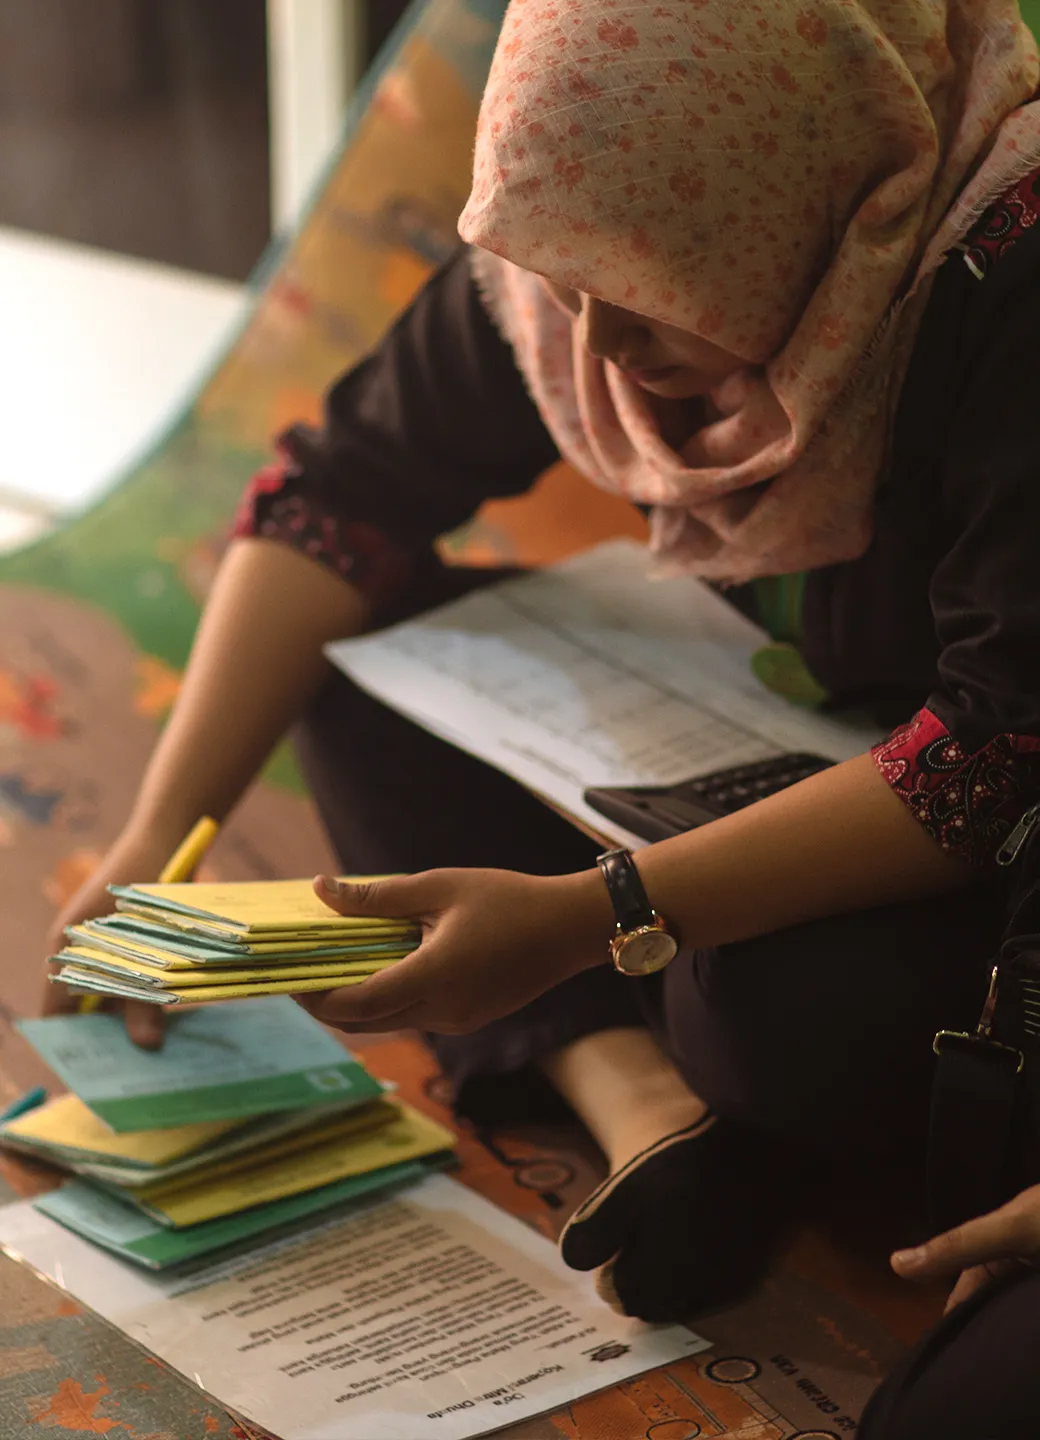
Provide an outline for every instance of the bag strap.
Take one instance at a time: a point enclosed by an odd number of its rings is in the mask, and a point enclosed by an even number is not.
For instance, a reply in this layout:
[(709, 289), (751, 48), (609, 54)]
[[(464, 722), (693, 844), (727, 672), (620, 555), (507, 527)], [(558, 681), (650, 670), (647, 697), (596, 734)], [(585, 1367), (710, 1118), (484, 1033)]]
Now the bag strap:
[(1006, 1200), (1013, 1123), (1020, 1076), (1024, 1061), (1022, 1051), (994, 1040), (991, 1033), (998, 988), (998, 967), (994, 966), (984, 1009), (975, 1033), (940, 1031), (932, 1042), (937, 1061), (932, 1093), (927, 1164), (928, 1202), (933, 1233), (939, 1233), (996, 1208)]

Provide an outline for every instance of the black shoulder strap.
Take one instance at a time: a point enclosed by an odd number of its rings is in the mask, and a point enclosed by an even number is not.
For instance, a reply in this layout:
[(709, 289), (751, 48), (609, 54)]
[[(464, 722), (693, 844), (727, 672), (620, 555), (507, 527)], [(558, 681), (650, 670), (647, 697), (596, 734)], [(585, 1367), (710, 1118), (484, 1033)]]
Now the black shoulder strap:
[(937, 1063), (933, 1085), (927, 1163), (928, 1200), (933, 1233), (937, 1234), (994, 1209), (1009, 1198), (1012, 1135), (1021, 1066), (1021, 1052), (979, 1037), (940, 1031), (935, 1043)]

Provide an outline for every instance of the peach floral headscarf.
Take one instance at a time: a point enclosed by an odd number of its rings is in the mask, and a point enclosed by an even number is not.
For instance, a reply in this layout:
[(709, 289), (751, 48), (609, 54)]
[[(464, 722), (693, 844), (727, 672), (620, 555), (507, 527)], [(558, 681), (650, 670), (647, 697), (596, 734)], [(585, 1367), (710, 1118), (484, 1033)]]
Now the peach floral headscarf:
[[(652, 506), (652, 546), (660, 558), (729, 582), (837, 562), (861, 554), (871, 539), (873, 505), (894, 408), (934, 271), (992, 199), (1040, 163), (1040, 112), (1036, 47), (1011, 0), (511, 0), (481, 108), (471, 195), (460, 222), (490, 309), (513, 347), (535, 400), (562, 453), (598, 485)], [(744, 458), (732, 464), (696, 464), (697, 436), (676, 451), (661, 434), (658, 408), (623, 372), (585, 351), (570, 320), (549, 297), (539, 276), (709, 339), (752, 366), (738, 406)]]

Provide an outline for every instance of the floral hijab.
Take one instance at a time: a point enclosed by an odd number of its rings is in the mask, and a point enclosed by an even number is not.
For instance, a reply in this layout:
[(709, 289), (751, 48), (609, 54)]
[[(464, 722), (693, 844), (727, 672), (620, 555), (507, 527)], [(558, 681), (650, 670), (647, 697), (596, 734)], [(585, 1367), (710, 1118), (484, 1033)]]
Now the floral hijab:
[[(471, 195), (460, 222), (486, 296), (561, 452), (598, 485), (652, 506), (652, 546), (661, 559), (726, 582), (814, 567), (855, 557), (870, 544), (874, 498), (898, 394), (934, 272), (991, 201), (1040, 162), (1040, 104), (1029, 104), (1038, 81), (1037, 47), (1010, 0), (511, 0), (481, 108)], [(696, 435), (676, 449), (662, 435), (659, 406), (619, 369), (587, 353), (539, 277), (695, 333), (740, 356), (748, 366), (733, 417), (743, 439), (740, 462), (706, 464)]]

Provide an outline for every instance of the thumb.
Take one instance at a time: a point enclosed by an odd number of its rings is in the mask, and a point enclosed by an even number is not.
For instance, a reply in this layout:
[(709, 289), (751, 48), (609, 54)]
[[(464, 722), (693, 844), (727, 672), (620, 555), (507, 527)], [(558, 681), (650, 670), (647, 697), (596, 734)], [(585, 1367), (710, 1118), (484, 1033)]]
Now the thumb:
[(314, 880), (314, 889), (319, 899), (331, 909), (342, 916), (389, 919), (416, 919), (428, 910), (429, 888), (426, 876), (408, 876), (356, 881), (349, 881), (321, 875)]
[(165, 1036), (165, 1018), (162, 1007), (145, 1002), (127, 1001), (125, 1010), (126, 1026), (130, 1038), (135, 1045), (144, 1050), (158, 1050), (162, 1048)]

